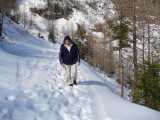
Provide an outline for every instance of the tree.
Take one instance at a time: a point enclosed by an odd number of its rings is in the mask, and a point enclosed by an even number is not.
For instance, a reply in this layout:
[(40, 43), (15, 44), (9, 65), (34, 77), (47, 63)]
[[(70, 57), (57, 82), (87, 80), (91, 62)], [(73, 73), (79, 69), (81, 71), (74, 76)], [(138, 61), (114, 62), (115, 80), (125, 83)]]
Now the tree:
[(0, 0), (0, 36), (2, 36), (3, 24), (3, 18), (5, 17), (3, 17), (6, 10), (8, 10), (14, 8), (16, 4), (16, 0)]
[(158, 110), (160, 110), (160, 83), (159, 85), (160, 81), (160, 64), (156, 63), (145, 62), (145, 69), (141, 72), (140, 77), (140, 81), (138, 87), (140, 96), (139, 94), (139, 100), (138, 102), (142, 104)]
[(122, 54), (123, 48), (128, 47), (129, 47), (128, 42), (128, 38), (129, 40), (128, 35), (130, 30), (129, 25), (130, 24), (128, 20), (121, 14), (119, 19), (116, 23), (116, 24), (111, 25), (111, 26), (113, 33), (113, 38), (119, 40), (119, 49), (118, 47), (119, 53), (119, 77), (121, 85), (121, 95), (123, 98), (124, 94), (124, 86), (123, 71), (123, 56)]
[(88, 52), (87, 48), (88, 50), (87, 46), (88, 47), (85, 42), (84, 39), (86, 39), (86, 31), (83, 25), (79, 25), (78, 23), (78, 29), (76, 33), (72, 33), (72, 38), (77, 45), (79, 47), (80, 51), (81, 58), (85, 60), (87, 56)]
[(1, 9), (0, 11), (0, 38), (2, 36), (3, 24), (3, 13)]
[(49, 31), (48, 39), (52, 42), (55, 43), (56, 42), (55, 39), (55, 35), (54, 31)]
[(137, 21), (136, 14), (136, 0), (133, 0), (133, 4), (132, 2), (133, 6), (133, 21), (132, 19), (133, 23), (133, 59), (134, 73), (134, 78), (132, 86), (133, 86), (132, 93), (133, 91), (133, 101), (136, 102), (137, 100), (136, 101), (137, 95), (137, 88), (136, 90), (138, 79), (138, 69), (137, 54), (138, 54), (137, 47), (137, 29), (136, 25)]

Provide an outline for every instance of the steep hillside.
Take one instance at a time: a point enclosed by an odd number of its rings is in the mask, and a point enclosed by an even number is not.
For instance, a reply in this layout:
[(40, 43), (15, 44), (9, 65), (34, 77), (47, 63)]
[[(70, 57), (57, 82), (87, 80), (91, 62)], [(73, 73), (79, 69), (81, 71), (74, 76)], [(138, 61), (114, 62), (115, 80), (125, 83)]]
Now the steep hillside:
[[(159, 15), (159, 4), (158, 0), (121, 0), (117, 1), (113, 0), (62, 0), (57, 1), (49, 0), (19, 0), (19, 9), (15, 12), (20, 24), (29, 32), (36, 37), (38, 36), (41, 40), (49, 40), (53, 42), (57, 41), (57, 42), (61, 43), (66, 35), (70, 35), (71, 37), (76, 43), (80, 49), (81, 54), (82, 58), (86, 61), (91, 65), (99, 69), (104, 72), (111, 77), (115, 77), (118, 84), (121, 85), (121, 94), (124, 98), (128, 98), (133, 101), (139, 104), (145, 105), (158, 110), (160, 109), (159, 92), (159, 82), (160, 78), (159, 73), (160, 69), (159, 65), (160, 57), (160, 44), (159, 40), (160, 36)], [(150, 77), (146, 77), (146, 73), (150, 71), (149, 67), (150, 65), (155, 68), (151, 68)], [(153, 100), (155, 104), (151, 104)], [(138, 95), (133, 96), (133, 93)]]
[(79, 67), (78, 76), (79, 85), (74, 87), (64, 86), (64, 79), (63, 74), (64, 72), (58, 61), (59, 44), (51, 44), (51, 43), (34, 37), (21, 27), (10, 20), (6, 17), (4, 27), (5, 27), (4, 34), (3, 32), (5, 38), (1, 41), (0, 46), (0, 64), (1, 62), (0, 71), (1, 75), (0, 76), (1, 81), (0, 86), (0, 120), (54, 120), (76, 120), (142, 120), (159, 120), (160, 116), (160, 113), (151, 109), (139, 105), (133, 104), (124, 100), (114, 93), (118, 93), (116, 84), (112, 82), (113, 80), (107, 77), (104, 80), (97, 72), (84, 62), (83, 61)]

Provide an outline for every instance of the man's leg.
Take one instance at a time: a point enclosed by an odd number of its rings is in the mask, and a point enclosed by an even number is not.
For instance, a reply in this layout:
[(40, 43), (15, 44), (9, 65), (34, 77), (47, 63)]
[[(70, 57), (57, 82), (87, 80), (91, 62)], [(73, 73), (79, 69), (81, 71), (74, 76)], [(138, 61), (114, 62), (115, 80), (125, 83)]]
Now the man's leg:
[(71, 66), (69, 65), (65, 65), (65, 85), (69, 85), (71, 81)]
[(78, 70), (77, 69), (78, 65), (76, 64), (74, 64), (73, 67), (73, 83), (76, 84), (77, 84), (77, 80)]

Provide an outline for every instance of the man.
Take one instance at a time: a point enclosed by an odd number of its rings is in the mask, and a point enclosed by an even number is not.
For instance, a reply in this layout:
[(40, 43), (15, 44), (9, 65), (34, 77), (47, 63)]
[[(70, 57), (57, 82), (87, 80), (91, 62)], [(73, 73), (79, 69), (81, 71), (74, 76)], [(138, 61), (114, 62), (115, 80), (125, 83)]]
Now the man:
[(66, 36), (64, 39), (64, 41), (60, 48), (59, 59), (60, 63), (63, 67), (65, 71), (65, 84), (70, 86), (77, 85), (77, 67), (80, 63), (80, 55), (79, 50), (77, 46), (71, 39), (69, 36)]

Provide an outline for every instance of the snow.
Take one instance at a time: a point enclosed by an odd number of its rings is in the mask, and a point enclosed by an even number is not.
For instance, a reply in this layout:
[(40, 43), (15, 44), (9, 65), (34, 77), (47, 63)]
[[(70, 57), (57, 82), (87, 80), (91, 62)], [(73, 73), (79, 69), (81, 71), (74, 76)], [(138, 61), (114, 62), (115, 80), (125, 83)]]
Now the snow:
[(46, 6), (47, 2), (46, 0), (17, 0), (17, 3), (22, 7), (24, 7), (28, 9), (29, 11), (29, 8), (35, 7), (38, 8), (44, 8)]
[[(49, 23), (47, 19), (46, 21), (46, 19), (42, 17), (37, 14), (29, 13), (32, 14), (32, 25), (27, 28), (30, 33), (35, 36), (38, 36), (39, 32), (44, 38), (45, 39), (47, 40), (48, 38), (48, 31)], [(30, 16), (29, 14), (28, 17)]]
[(66, 35), (70, 35), (70, 36), (77, 31), (78, 27), (76, 23), (71, 19), (67, 20), (67, 19), (62, 18), (57, 20), (56, 20), (54, 24), (55, 24), (55, 29), (56, 29), (55, 33), (57, 37), (56, 39), (58, 39), (56, 40), (62, 42), (64, 38)]
[(104, 38), (104, 33), (100, 32), (92, 32), (93, 37), (99, 38), (99, 39), (103, 40)]
[[(46, 41), (39, 40), (28, 33), (20, 27), (13, 23), (6, 21), (4, 27), (5, 25), (5, 30), (4, 34), (5, 36), (5, 40), (1, 42), (0, 56), (0, 64), (1, 62), (0, 70), (1, 74), (0, 77), (1, 81), (0, 88), (1, 92), (0, 93), (0, 119), (7, 120), (43, 120), (52, 120), (53, 118), (56, 120), (85, 120), (92, 119), (92, 103), (90, 99), (91, 98), (87, 98), (88, 92), (79, 87), (73, 89), (69, 87), (63, 87), (62, 69), (58, 63), (58, 54), (59, 46), (58, 44), (54, 45)], [(83, 108), (80, 106), (84, 106)]]
[(84, 62), (83, 61), (79, 67), (78, 76), (79, 85), (74, 87), (64, 86), (63, 77), (64, 72), (58, 61), (59, 44), (54, 44), (54, 45), (47, 41), (42, 40), (34, 37), (21, 27), (6, 18), (4, 25), (4, 32), (5, 40), (1, 41), (0, 46), (0, 81), (1, 79), (0, 88), (0, 120), (58, 120), (159, 120), (160, 116), (160, 113), (151, 109), (139, 105), (133, 104), (124, 100), (117, 95), (114, 88), (111, 83), (111, 79), (109, 78), (104, 79), (99, 75)]
[(118, 96), (114, 94), (108, 86), (108, 83), (99, 77), (99, 76), (85, 64), (83, 64), (80, 69), (85, 79), (85, 81), (80, 83), (83, 85), (87, 85), (86, 86), (90, 91), (91, 92), (95, 94), (93, 94), (94, 98), (96, 111), (98, 111), (97, 118), (97, 119), (106, 120), (153, 120), (159, 119), (160, 112), (154, 113), (153, 114), (153, 110), (147, 108), (134, 104), (129, 103), (129, 102), (122, 99)]
[[(61, 42), (63, 41), (64, 37), (64, 36), (68, 35), (72, 36), (72, 34), (76, 32), (78, 29), (78, 25), (80, 25), (84, 27), (88, 34), (89, 33), (93, 32), (93, 29), (96, 24), (104, 24), (106, 18), (109, 19), (113, 18), (116, 14), (115, 10), (110, 8), (114, 8), (114, 5), (111, 0), (94, 0), (97, 2), (94, 4), (95, 8), (96, 9), (94, 9), (85, 2), (91, 3), (95, 1), (79, 0), (78, 1), (82, 8), (78, 9), (73, 8), (73, 13), (66, 18), (68, 19), (62, 18), (54, 21), (55, 29), (55, 33), (56, 41)], [(20, 7), (20, 11), (25, 13), (22, 14), (25, 14), (25, 19), (27, 19), (28, 23), (26, 26), (29, 32), (36, 36), (40, 33), (45, 38), (43, 39), (48, 39), (48, 30), (47, 28), (52, 26), (50, 21), (47, 20), (34, 13), (31, 13), (30, 8), (36, 7), (37, 8), (45, 8), (47, 4), (47, 0), (19, 0)], [(98, 38), (102, 39), (104, 35), (100, 35), (98, 32)], [(33, 21), (33, 24), (30, 28), (29, 21)], [(66, 2), (69, 2), (73, 4), (73, 1), (68, 1), (66, 0)]]
[[(87, 32), (90, 32), (93, 27), (94, 29), (94, 25), (99, 24), (101, 24), (105, 22), (104, 18), (102, 17), (104, 16), (94, 15), (91, 13), (92, 10), (87, 13), (74, 9), (73, 13), (72, 14), (69, 19), (70, 19), (75, 23), (82, 26), (86, 29)], [(86, 4), (83, 6), (86, 7)], [(89, 7), (85, 8), (88, 9), (89, 9)]]

